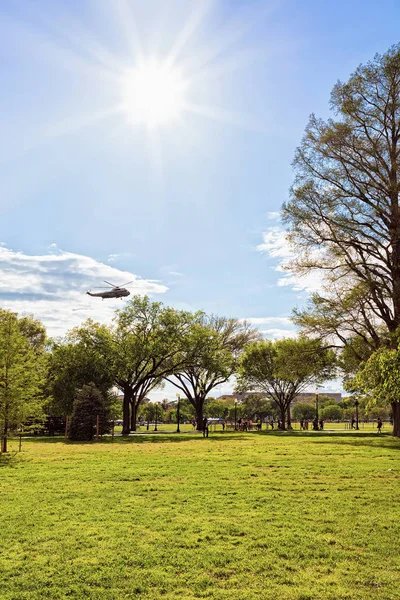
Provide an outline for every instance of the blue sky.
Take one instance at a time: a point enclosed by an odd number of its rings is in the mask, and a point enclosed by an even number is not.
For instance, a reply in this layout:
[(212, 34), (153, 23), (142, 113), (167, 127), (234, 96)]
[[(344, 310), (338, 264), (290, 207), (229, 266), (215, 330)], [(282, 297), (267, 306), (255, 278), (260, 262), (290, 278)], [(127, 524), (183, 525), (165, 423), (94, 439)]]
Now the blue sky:
[[(1, 130), (0, 153), (0, 305), (34, 313), (46, 321), (56, 335), (88, 316), (108, 320), (115, 305), (96, 304), (84, 295), (84, 290), (112, 277), (120, 284), (136, 276), (135, 288), (174, 306), (258, 319), (257, 324), (272, 338), (291, 328), (287, 321), (293, 307), (305, 302), (308, 290), (319, 284), (315, 281), (299, 282), (276, 269), (288, 255), (277, 214), (292, 182), (291, 162), (310, 113), (328, 116), (330, 91), (337, 79), (346, 79), (356, 66), (399, 41), (400, 5), (396, 0), (353, 0), (221, 1), (101, 0), (2, 0), (0, 7)], [(114, 109), (121, 104), (121, 87), (115, 84), (117, 74), (136, 67), (139, 55), (160, 65), (170, 56), (185, 81), (187, 107), (174, 119), (169, 119), (150, 130), (145, 122), (133, 123), (129, 110)]]

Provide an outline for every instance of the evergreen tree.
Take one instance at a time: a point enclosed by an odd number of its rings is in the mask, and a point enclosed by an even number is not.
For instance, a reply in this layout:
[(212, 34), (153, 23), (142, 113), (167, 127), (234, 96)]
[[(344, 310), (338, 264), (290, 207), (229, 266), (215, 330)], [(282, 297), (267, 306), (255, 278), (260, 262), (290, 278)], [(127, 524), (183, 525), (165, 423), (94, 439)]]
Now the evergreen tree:
[(107, 412), (104, 405), (104, 401), (101, 393), (93, 383), (83, 386), (78, 392), (73, 407), (69, 430), (69, 439), (76, 441), (91, 441), (96, 433), (97, 416), (99, 416), (99, 434), (107, 432), (109, 428), (107, 416)]

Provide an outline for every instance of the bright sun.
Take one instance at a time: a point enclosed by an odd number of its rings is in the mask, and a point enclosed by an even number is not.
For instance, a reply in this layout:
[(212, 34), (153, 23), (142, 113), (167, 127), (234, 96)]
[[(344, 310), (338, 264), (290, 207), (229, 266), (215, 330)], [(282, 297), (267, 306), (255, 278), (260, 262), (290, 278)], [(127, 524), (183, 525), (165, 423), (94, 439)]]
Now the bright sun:
[(179, 117), (184, 107), (185, 95), (185, 84), (178, 71), (161, 62), (149, 61), (128, 72), (122, 82), (122, 99), (123, 109), (131, 123), (138, 124), (145, 124), (150, 127), (154, 127), (166, 123)]

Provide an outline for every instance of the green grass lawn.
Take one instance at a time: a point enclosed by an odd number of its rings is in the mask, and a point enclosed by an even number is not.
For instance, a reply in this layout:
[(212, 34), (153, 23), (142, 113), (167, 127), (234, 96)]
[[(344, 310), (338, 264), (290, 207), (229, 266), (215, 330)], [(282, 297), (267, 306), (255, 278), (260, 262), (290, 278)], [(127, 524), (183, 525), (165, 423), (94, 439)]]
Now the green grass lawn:
[[(97, 444), (75, 444), (41, 438), (23, 441), (23, 452), (0, 466), (0, 600), (60, 599), (64, 598), (105, 600), (131, 598), (176, 600), (202, 598), (245, 600), (283, 600), (400, 599), (399, 525), (400, 519), (400, 442), (387, 435), (365, 432), (244, 433), (216, 433), (207, 440), (197, 435), (159, 435), (107, 439)], [(10, 450), (18, 448), (17, 440), (10, 443)]]

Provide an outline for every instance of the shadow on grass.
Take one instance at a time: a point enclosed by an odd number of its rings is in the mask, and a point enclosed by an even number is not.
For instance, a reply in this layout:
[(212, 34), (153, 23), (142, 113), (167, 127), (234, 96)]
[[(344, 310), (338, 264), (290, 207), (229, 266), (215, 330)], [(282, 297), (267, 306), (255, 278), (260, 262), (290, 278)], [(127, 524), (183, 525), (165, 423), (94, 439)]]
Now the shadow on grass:
[(299, 431), (293, 430), (284, 432), (276, 431), (264, 432), (264, 435), (268, 435), (276, 437), (284, 436), (298, 438), (306, 438), (313, 442), (321, 444), (326, 443), (333, 443), (357, 446), (378, 446), (383, 440), (385, 448), (390, 448), (400, 450), (400, 439), (393, 437), (390, 432), (386, 432), (379, 434), (375, 431), (368, 432), (351, 430), (345, 431)]
[(17, 460), (18, 453), (13, 451), (12, 452), (2, 453), (0, 455), (0, 468), (8, 466), (8, 467), (13, 466), (14, 466)]

